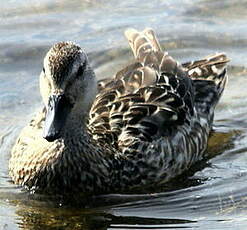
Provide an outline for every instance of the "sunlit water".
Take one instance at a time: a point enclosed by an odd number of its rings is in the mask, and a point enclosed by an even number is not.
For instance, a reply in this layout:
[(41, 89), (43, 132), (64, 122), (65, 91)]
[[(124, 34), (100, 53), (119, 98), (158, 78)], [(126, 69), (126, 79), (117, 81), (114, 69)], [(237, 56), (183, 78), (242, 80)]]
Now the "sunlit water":
[[(247, 223), (246, 213), (247, 209), (247, 101), (247, 73), (246, 69), (247, 57), (247, 1), (228, 0), (222, 1), (204, 0), (186, 0), (148, 1), (136, 0), (132, 1), (102, 0), (98, 1), (68, 0), (57, 1), (47, 0), (22, 0), (1, 1), (0, 16), (0, 152), (0, 229), (164, 229), (168, 228), (181, 229), (246, 229)], [(86, 200), (76, 198), (75, 202), (30, 194), (12, 184), (8, 175), (8, 161), (11, 147), (20, 131), (41, 105), (41, 99), (39, 94), (38, 77), (41, 70), (43, 57), (51, 45), (60, 40), (71, 40), (80, 44), (87, 52), (99, 78), (111, 76), (119, 69), (129, 62), (132, 57), (123, 32), (128, 26), (140, 29), (151, 27), (155, 29), (162, 44), (172, 56), (181, 62), (196, 59), (215, 52), (225, 52), (231, 59), (228, 86), (219, 105), (216, 110), (214, 131), (210, 140), (208, 151), (210, 158), (197, 164), (187, 173), (166, 186), (150, 193), (122, 195), (118, 194), (91, 198)]]

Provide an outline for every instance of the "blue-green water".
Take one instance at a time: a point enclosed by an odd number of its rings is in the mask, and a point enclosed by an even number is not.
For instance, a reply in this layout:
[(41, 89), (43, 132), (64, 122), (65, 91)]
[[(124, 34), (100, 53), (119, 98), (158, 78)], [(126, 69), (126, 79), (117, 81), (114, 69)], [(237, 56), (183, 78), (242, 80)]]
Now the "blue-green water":
[[(161, 0), (147, 1), (135, 0), (131, 1), (105, 0), (73, 0), (52, 1), (48, 0), (10, 0), (1, 2), (0, 15), (0, 142), (0, 229), (171, 229), (246, 229), (247, 223), (246, 213), (247, 209), (247, 104), (246, 100), (247, 94), (247, 29), (246, 25), (247, 13), (247, 1), (227, 0), (222, 1), (204, 0)], [(91, 198), (86, 201), (78, 200), (72, 202), (29, 194), (12, 184), (8, 175), (8, 161), (11, 148), (18, 134), (42, 103), (39, 93), (38, 77), (41, 70), (43, 57), (51, 45), (60, 40), (71, 40), (80, 44), (88, 53), (99, 78), (112, 76), (119, 69), (129, 62), (132, 57), (126, 40), (123, 35), (124, 29), (134, 27), (140, 30), (151, 26), (157, 33), (163, 47), (175, 58), (181, 62), (196, 59), (217, 52), (225, 52), (231, 59), (228, 86), (216, 111), (215, 120), (215, 131), (210, 140), (208, 151), (212, 158), (195, 166), (192, 172), (178, 179), (163, 189), (146, 194), (122, 195), (118, 194)]]

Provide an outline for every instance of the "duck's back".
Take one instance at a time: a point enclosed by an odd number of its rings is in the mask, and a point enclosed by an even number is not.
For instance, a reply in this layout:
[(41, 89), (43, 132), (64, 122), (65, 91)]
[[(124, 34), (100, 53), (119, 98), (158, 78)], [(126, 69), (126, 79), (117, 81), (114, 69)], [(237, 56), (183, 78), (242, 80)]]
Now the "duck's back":
[[(125, 151), (131, 148), (137, 148), (143, 143), (149, 143), (164, 138), (171, 139), (178, 133), (186, 133), (196, 124), (205, 128), (205, 135), (207, 136), (211, 125), (214, 108), (222, 92), (226, 80), (225, 63), (228, 61), (225, 55), (221, 54), (213, 56), (194, 62), (187, 63), (180, 65), (165, 52), (162, 51), (152, 30), (147, 29), (142, 32), (138, 32), (134, 30), (129, 30), (126, 34), (135, 57), (134, 63), (119, 71), (113, 79), (100, 82), (100, 90), (90, 112), (89, 126), (92, 131), (94, 138), (101, 142), (107, 143), (116, 147), (121, 151)], [(202, 142), (206, 145), (206, 138), (202, 138)]]

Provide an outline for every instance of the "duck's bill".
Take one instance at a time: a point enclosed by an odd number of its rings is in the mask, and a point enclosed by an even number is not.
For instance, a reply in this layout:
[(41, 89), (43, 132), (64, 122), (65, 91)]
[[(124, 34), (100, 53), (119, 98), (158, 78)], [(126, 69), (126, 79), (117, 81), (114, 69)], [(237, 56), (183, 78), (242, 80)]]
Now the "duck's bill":
[(67, 99), (66, 99), (64, 95), (51, 95), (49, 98), (46, 115), (45, 122), (43, 130), (43, 136), (47, 141), (51, 142), (61, 137), (61, 133), (63, 128), (65, 125), (66, 119), (68, 116), (70, 112), (71, 108), (71, 106)]

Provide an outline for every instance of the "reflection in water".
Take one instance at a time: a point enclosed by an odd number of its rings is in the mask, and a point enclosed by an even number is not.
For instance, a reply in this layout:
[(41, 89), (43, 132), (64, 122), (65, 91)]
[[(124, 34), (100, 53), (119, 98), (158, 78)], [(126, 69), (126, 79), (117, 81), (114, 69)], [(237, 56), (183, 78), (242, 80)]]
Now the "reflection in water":
[(26, 208), (17, 214), (20, 216), (20, 222), (19, 224), (20, 228), (27, 230), (36, 229), (43, 229), (41, 230), (50, 229), (82, 229), (99, 230), (108, 229), (108, 227), (117, 228), (133, 229), (134, 226), (136, 230), (137, 229), (146, 229), (161, 228), (165, 226), (177, 226), (182, 225), (189, 226), (196, 221), (185, 220), (181, 219), (173, 219), (151, 218), (146, 218), (131, 216), (115, 216), (110, 214), (102, 213), (95, 211), (87, 211), (89, 212), (72, 210), (70, 211), (66, 210), (62, 210), (54, 212), (50, 210), (45, 209), (31, 210), (27, 210)]
[[(247, 196), (246, 182), (247, 178), (247, 145), (246, 66), (247, 60), (246, 0), (241, 1), (231, 0), (222, 1), (202, 0), (175, 0), (143, 2), (139, 0), (129, 1), (96, 1), (66, 0), (58, 1), (42, 0), (18, 1), (17, 0), (1, 2), (0, 55), (0, 154), (0, 229), (115, 229), (143, 229), (188, 228), (221, 229), (225, 227), (232, 229), (245, 229), (246, 224)], [(232, 59), (229, 71), (229, 83), (215, 114), (215, 127), (210, 139), (207, 158), (197, 163), (187, 172), (164, 186), (152, 188), (133, 194), (117, 194), (90, 198), (74, 197), (47, 197), (35, 194), (29, 194), (11, 184), (8, 175), (8, 168), (7, 164), (11, 147), (20, 130), (27, 122), (41, 105), (41, 100), (38, 90), (38, 76), (42, 68), (42, 60), (49, 47), (57, 41), (70, 40), (77, 42), (87, 51), (99, 78), (111, 76), (130, 59), (131, 54), (123, 35), (123, 30), (129, 27), (135, 27), (139, 29), (146, 27), (153, 27), (162, 39), (162, 45), (180, 62), (191, 60), (217, 51), (226, 53)]]

